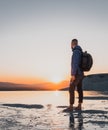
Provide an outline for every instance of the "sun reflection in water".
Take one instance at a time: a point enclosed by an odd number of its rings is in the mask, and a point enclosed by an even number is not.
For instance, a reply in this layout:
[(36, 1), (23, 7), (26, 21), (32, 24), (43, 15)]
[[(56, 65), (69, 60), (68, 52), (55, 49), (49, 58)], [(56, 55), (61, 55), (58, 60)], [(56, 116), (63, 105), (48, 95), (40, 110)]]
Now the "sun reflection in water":
[(57, 98), (60, 94), (59, 90), (55, 90), (54, 93), (54, 94)]

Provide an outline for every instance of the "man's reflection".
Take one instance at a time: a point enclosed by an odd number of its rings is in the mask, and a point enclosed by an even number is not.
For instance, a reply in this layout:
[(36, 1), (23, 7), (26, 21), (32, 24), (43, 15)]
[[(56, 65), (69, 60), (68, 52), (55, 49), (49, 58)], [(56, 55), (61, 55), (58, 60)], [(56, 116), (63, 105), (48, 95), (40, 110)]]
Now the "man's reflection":
[[(79, 112), (77, 113), (70, 112), (69, 120), (70, 126), (71, 129), (72, 127), (72, 130), (82, 130), (83, 126), (83, 119), (82, 112), (81, 111), (77, 111)], [(76, 119), (77, 119), (77, 120), (76, 121)]]

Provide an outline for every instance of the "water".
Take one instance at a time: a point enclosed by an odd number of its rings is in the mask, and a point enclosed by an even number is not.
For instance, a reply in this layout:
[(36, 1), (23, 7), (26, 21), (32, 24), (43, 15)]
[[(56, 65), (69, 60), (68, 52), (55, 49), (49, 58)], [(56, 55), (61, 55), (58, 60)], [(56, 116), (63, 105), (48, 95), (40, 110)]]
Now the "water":
[[(64, 111), (70, 103), (68, 103), (69, 99), (69, 93), (66, 91), (4, 91), (6, 92), (2, 91), (0, 93), (0, 130), (52, 130), (89, 130), (93, 129), (98, 130), (107, 130), (108, 128), (108, 98), (106, 94), (102, 93), (102, 94), (95, 92), (84, 92), (85, 98), (84, 97), (83, 110), (81, 111), (66, 112)], [(77, 96), (77, 92), (76, 94), (76, 100), (75, 107), (77, 104), (77, 100), (78, 102)]]
[(63, 104), (67, 105), (68, 103), (68, 92), (56, 91), (8, 91), (4, 92), (0, 92), (0, 102), (2, 103), (6, 102), (4, 103), (17, 103), (32, 104), (40, 104), (44, 105), (48, 104), (59, 105), (65, 105)]

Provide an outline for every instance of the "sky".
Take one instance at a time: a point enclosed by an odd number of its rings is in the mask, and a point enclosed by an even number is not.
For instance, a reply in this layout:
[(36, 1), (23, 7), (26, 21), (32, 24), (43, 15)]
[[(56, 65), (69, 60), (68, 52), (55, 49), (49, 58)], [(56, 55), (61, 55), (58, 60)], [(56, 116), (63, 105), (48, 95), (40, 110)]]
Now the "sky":
[(86, 73), (86, 75), (90, 74), (101, 73), (108, 73), (108, 28), (108, 0), (0, 0), (0, 81), (12, 82), (23, 83), (37, 83), (43, 81), (58, 82), (64, 80), (70, 80), (71, 61), (71, 57), (72, 53), (70, 46), (71, 40), (74, 38), (78, 38), (79, 44), (83, 49), (83, 51), (88, 51), (93, 57), (94, 63), (91, 71)]

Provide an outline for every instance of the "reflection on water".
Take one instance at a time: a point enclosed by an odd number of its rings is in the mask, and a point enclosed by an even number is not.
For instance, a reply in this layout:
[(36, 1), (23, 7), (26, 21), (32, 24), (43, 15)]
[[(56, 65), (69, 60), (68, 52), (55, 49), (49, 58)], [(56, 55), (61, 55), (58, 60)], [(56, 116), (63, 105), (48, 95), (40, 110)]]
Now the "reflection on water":
[(10, 92), (0, 92), (0, 102), (3, 103), (1, 102), (5, 103), (3, 102), (8, 103), (20, 103), (27, 104), (25, 103), (30, 104), (41, 104), (45, 105), (48, 104), (59, 105), (63, 104), (62, 105), (66, 104), (64, 105), (68, 105), (68, 92), (56, 91), (10, 91), (12, 92), (8, 91)]
[[(82, 130), (83, 128), (83, 120), (82, 111), (78, 111), (78, 113), (74, 114), (76, 113), (70, 112), (69, 121), (70, 125), (70, 128), (72, 128), (72, 130)], [(77, 120), (76, 121), (76, 119), (77, 119)]]
[[(69, 101), (68, 97), (69, 99), (68, 91), (1, 91), (0, 94), (0, 102), (3, 103), (1, 102), (5, 103), (3, 102), (8, 103), (20, 103), (27, 104), (25, 103), (30, 104), (41, 104), (45, 105), (46, 104), (61, 105), (68, 105), (68, 99)], [(97, 95), (98, 97), (98, 93), (96, 92), (84, 92), (84, 97), (85, 95), (87, 98), (88, 94), (91, 98), (94, 94), (95, 96)], [(78, 96), (76, 91), (76, 97)], [(77, 104), (77, 100), (76, 98), (76, 102)]]

